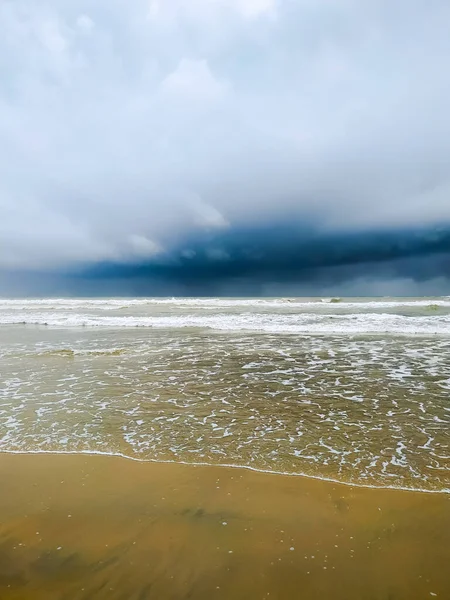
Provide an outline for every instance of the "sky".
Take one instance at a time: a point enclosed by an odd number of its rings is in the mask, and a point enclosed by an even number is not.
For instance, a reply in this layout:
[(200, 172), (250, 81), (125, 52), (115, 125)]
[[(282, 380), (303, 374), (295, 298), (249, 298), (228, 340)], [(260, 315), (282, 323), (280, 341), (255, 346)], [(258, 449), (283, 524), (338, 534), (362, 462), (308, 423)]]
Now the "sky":
[(375, 293), (450, 294), (450, 7), (448, 0), (124, 0), (3, 0), (0, 4), (0, 293), (137, 294), (265, 294), (342, 292), (356, 294)]

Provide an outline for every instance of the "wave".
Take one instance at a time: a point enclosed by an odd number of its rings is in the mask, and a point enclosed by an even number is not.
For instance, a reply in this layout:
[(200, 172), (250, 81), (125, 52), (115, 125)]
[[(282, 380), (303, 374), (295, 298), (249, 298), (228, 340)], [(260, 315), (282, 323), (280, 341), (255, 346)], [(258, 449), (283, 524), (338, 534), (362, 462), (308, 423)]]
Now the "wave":
[(44, 308), (48, 310), (79, 309), (103, 310), (108, 311), (130, 309), (149, 306), (162, 306), (186, 308), (222, 309), (233, 308), (265, 308), (269, 309), (288, 308), (298, 309), (313, 308), (326, 308), (330, 310), (355, 309), (361, 310), (368, 309), (380, 309), (425, 308), (432, 309), (450, 308), (450, 299), (446, 298), (412, 299), (400, 299), (324, 298), (310, 298), (306, 299), (294, 298), (235, 298), (231, 299), (221, 298), (139, 298), (131, 299), (121, 298), (83, 299), (69, 299), (65, 298), (53, 299), (49, 298), (20, 300), (0, 298), (0, 310), (38, 310)]
[(61, 312), (46, 312), (34, 313), (24, 312), (16, 314), (0, 314), (0, 325), (34, 325), (61, 328), (76, 328), (80, 327), (99, 328), (130, 328), (183, 329), (188, 328), (235, 332), (293, 334), (355, 335), (362, 334), (427, 335), (450, 335), (450, 315), (410, 316), (382, 313), (361, 313), (333, 315), (308, 313), (292, 314), (267, 314), (263, 313), (202, 315), (194, 314), (181, 314), (170, 316), (102, 316), (86, 314)]
[(120, 356), (127, 353), (126, 349), (119, 348), (115, 349), (95, 350), (75, 350), (68, 348), (57, 348), (36, 352), (31, 354), (21, 355), (24, 356), (30, 356), (39, 358), (42, 357), (46, 357), (57, 356), (69, 358), (82, 357)]

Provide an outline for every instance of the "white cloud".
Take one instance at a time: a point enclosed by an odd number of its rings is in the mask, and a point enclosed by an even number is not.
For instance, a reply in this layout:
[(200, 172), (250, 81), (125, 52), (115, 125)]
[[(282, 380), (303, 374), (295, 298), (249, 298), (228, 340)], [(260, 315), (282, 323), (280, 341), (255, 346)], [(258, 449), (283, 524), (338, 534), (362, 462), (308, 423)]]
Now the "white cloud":
[(147, 16), (151, 19), (157, 19), (169, 15), (173, 17), (190, 15), (199, 18), (203, 16), (214, 17), (217, 12), (221, 15), (228, 12), (233, 12), (241, 17), (245, 19), (254, 19), (263, 16), (274, 16), (276, 13), (276, 8), (277, 0), (191, 0), (187, 2), (184, 0), (151, 0), (148, 5)]
[(160, 2), (157, 0), (151, 0), (148, 11), (147, 16), (151, 19), (155, 19), (160, 13)]
[(57, 20), (50, 20), (41, 22), (36, 29), (36, 33), (41, 43), (50, 53), (59, 54), (63, 53), (67, 48), (67, 41), (64, 36)]
[(235, 4), (237, 8), (242, 14), (244, 16), (248, 18), (254, 18), (266, 14), (274, 15), (276, 10), (275, 0), (236, 0)]
[(177, 68), (164, 79), (161, 85), (162, 92), (178, 97), (183, 101), (195, 100), (216, 101), (223, 97), (227, 90), (227, 85), (215, 78), (210, 69), (206, 60), (195, 60), (183, 58), (178, 65)]
[(198, 197), (190, 202), (190, 207), (194, 212), (194, 221), (195, 225), (205, 228), (212, 229), (220, 229), (228, 227), (229, 223), (219, 211), (214, 206), (208, 205)]
[(163, 250), (161, 246), (155, 242), (142, 235), (133, 234), (129, 237), (129, 241), (131, 253), (131, 258), (146, 259), (153, 257), (158, 254), (160, 254)]
[(313, 218), (325, 228), (440, 222), (450, 220), (450, 118), (450, 73), (448, 69), (450, 5), (444, 0), (426, 4), (419, 0), (357, 3), (353, 0), (161, 0), (126, 2), (119, 0), (46, 0), (3, 0), (0, 7), (0, 267), (53, 266), (137, 256), (147, 257), (186, 232), (289, 218)]
[(94, 23), (92, 19), (88, 16), (83, 14), (79, 16), (76, 20), (76, 24), (81, 31), (86, 34), (87, 34), (91, 33), (94, 27)]

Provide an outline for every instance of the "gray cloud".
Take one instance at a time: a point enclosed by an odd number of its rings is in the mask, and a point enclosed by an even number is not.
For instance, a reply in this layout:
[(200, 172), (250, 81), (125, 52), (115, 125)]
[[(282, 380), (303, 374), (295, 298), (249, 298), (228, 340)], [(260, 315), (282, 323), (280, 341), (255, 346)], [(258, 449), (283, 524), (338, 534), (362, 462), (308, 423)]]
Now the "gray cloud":
[(311, 220), (322, 230), (401, 227), (450, 222), (450, 72), (447, 65), (450, 54), (450, 4), (445, 0), (365, 0), (189, 0), (96, 0), (46, 0), (4, 0), (0, 5), (0, 269), (59, 269), (100, 262), (142, 262), (164, 254), (191, 230), (221, 230), (285, 219)]

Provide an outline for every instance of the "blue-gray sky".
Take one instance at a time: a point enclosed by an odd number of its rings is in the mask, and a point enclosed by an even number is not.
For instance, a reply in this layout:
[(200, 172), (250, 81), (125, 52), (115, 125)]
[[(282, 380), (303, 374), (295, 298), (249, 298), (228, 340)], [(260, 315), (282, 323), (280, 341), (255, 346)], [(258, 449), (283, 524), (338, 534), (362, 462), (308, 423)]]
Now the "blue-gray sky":
[[(236, 261), (234, 236), (241, 240), (237, 255), (253, 253), (253, 262), (238, 268), (239, 276), (269, 286), (281, 279), (295, 283), (318, 280), (307, 263), (312, 252), (327, 257), (316, 268), (336, 268), (335, 246), (349, 252), (344, 237), (349, 234), (354, 254), (343, 262), (356, 268), (341, 274), (342, 281), (362, 276), (357, 263), (382, 263), (382, 276), (412, 282), (433, 281), (433, 289), (447, 290), (450, 247), (442, 231), (450, 222), (450, 2), (444, 0), (106, 0), (3, 0), (0, 5), (0, 293), (24, 273), (87, 271), (90, 280), (96, 272), (104, 282), (104, 265), (118, 267), (121, 282), (136, 277), (136, 266), (159, 269), (158, 278), (164, 279), (161, 265), (169, 265), (167, 277), (177, 285), (199, 280), (206, 267), (225, 280), (237, 273), (223, 264)], [(399, 231), (412, 234), (392, 256), (372, 245), (370, 255), (357, 250), (368, 232), (388, 232), (395, 244)], [(281, 271), (296, 263), (290, 276), (278, 277), (286, 224), (297, 226), (298, 238), (314, 232), (314, 245), (291, 243), (297, 254), (290, 254)], [(265, 246), (268, 225), (277, 223), (279, 238)], [(428, 243), (437, 225), (441, 228), (436, 245)], [(430, 270), (422, 264), (430, 257)]]

